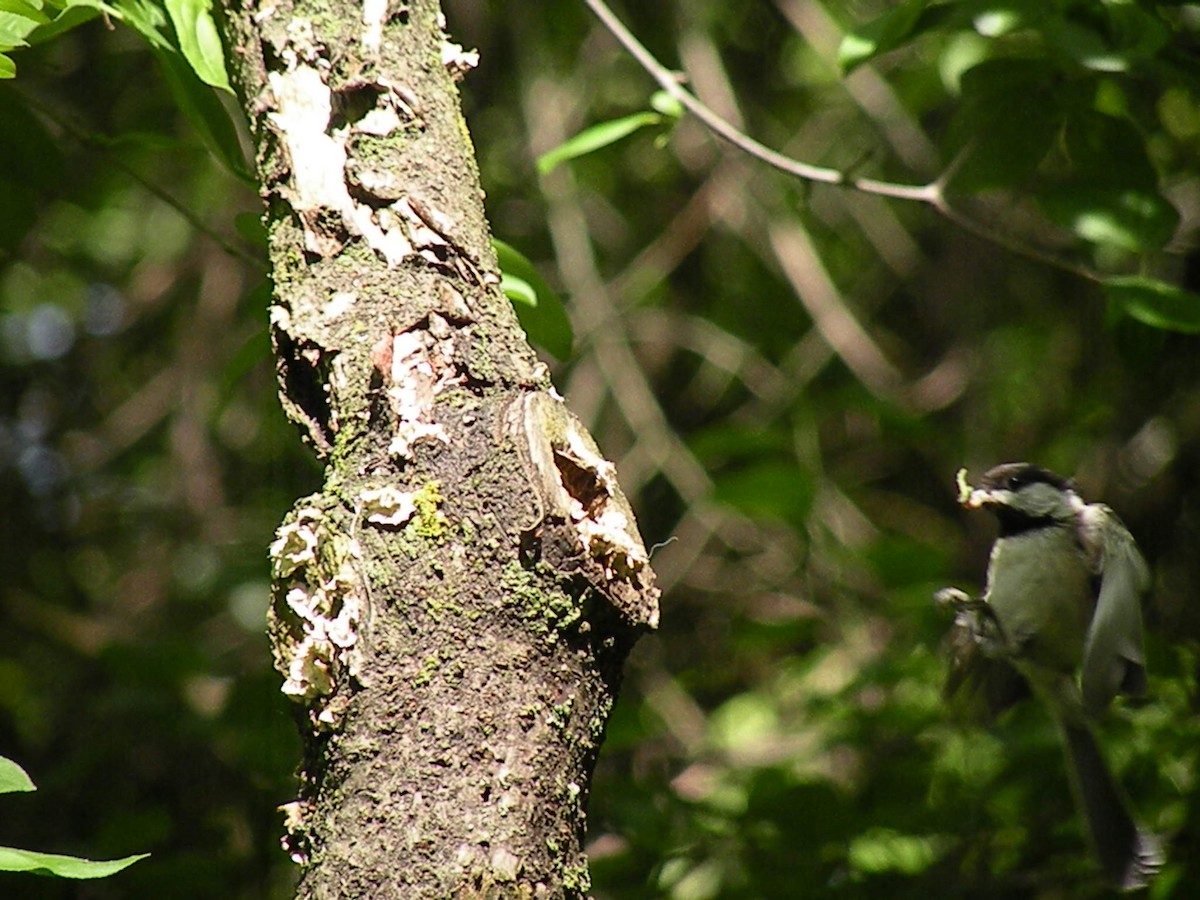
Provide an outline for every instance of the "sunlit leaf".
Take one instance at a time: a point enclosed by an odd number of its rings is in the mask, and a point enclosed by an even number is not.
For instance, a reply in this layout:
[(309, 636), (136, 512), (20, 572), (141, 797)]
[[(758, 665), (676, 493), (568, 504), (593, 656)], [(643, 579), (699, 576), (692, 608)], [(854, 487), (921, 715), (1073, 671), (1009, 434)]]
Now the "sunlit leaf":
[(929, 868), (940, 857), (942, 841), (933, 837), (903, 834), (887, 828), (875, 828), (857, 837), (851, 842), (848, 854), (851, 867), (858, 872), (873, 874), (887, 872), (896, 872), (908, 875), (915, 875)]
[(537, 169), (543, 174), (548, 173), (564, 161), (580, 157), (606, 147), (643, 128), (656, 125), (663, 121), (663, 115), (657, 112), (643, 111), (625, 117), (591, 126), (540, 157), (537, 162)]
[[(514, 309), (521, 325), (531, 342), (543, 348), (559, 359), (566, 359), (572, 354), (573, 332), (562, 301), (524, 254), (505, 242), (493, 238), (493, 243), (502, 272), (502, 286), (508, 294), (510, 286), (525, 293), (524, 297), (514, 297)], [(530, 295), (531, 291), (533, 303), (529, 303)]]
[(22, 13), (0, 11), (0, 47), (9, 49), (27, 46), (26, 37), (42, 22)]
[(928, 4), (928, 0), (905, 0), (877, 18), (846, 34), (839, 45), (837, 57), (838, 64), (844, 73), (849, 73), (859, 66), (877, 56), (898, 46), (913, 34)]
[(232, 93), (226, 70), (223, 48), (213, 19), (210, 0), (166, 0), (165, 5), (174, 27), (181, 51), (201, 80), (209, 85)]
[(88, 6), (68, 6), (48, 23), (40, 26), (28, 36), (28, 42), (32, 45), (40, 44), (53, 39), (70, 30), (99, 16), (101, 10)]
[(1200, 335), (1200, 295), (1147, 276), (1123, 276), (1106, 279), (1103, 283), (1104, 292), (1111, 302), (1133, 318), (1145, 324), (1158, 328)]
[(501, 289), (511, 301), (535, 308), (538, 304), (537, 293), (530, 283), (514, 275), (506, 273), (501, 278)]
[(75, 857), (30, 851), (0, 846), (0, 871), (21, 871), (73, 879), (90, 879), (107, 877), (150, 855), (140, 854), (109, 861), (94, 861)]
[(44, 24), (51, 20), (40, 7), (23, 0), (0, 0), (0, 13), (9, 13), (32, 20), (36, 23)]
[(683, 106), (678, 99), (666, 91), (661, 90), (654, 93), (650, 99), (650, 107), (667, 118), (676, 119), (681, 118), (685, 111)]
[(1147, 252), (1161, 248), (1171, 239), (1179, 223), (1179, 213), (1163, 196), (1151, 191), (1105, 187), (1079, 187), (1071, 186), (1038, 197), (1042, 209), (1051, 220), (1086, 240), (1099, 244), (1108, 245), (1132, 252)]
[(17, 763), (7, 758), (0, 756), (0, 793), (21, 792), (28, 792), (36, 790), (35, 786), (27, 774)]

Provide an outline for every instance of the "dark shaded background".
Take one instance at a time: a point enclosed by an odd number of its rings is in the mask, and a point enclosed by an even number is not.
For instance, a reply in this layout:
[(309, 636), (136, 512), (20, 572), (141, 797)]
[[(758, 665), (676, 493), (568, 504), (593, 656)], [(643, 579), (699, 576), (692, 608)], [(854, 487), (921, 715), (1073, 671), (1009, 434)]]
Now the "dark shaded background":
[[(496, 234), (533, 258), (566, 295), (578, 345), (555, 379), (617, 466), (651, 545), (664, 593), (661, 631), (638, 644), (590, 802), (596, 897), (1099, 897), (1048, 720), (1027, 708), (990, 731), (953, 726), (940, 699), (942, 619), (928, 598), (945, 583), (979, 587), (991, 524), (955, 508), (953, 472), (1023, 458), (1077, 475), (1083, 495), (1112, 504), (1138, 538), (1156, 574), (1148, 615), (1152, 703), (1115, 710), (1102, 726), (1111, 759), (1147, 822), (1170, 838), (1170, 863), (1153, 896), (1193, 897), (1197, 889), (1197, 548), (1200, 537), (1200, 356), (1198, 342), (1111, 314), (1093, 283), (973, 236), (925, 207), (791, 181), (715, 141), (694, 121), (647, 131), (539, 178), (532, 160), (589, 124), (643, 109), (654, 86), (577, 2), (510, 4), (454, 0), (447, 5), (454, 37), (483, 56), (462, 87)], [(154, 856), (108, 881), (77, 884), (0, 873), (0, 897), (286, 898), (293, 872), (277, 841), (299, 747), (263, 634), (267, 589), (266, 547), (283, 512), (321, 476), (275, 403), (260, 249), (244, 239), (258, 210), (255, 192), (218, 168), (177, 110), (151, 57), (134, 34), (96, 22), (19, 56), (20, 77), (0, 90), (0, 476), (0, 753), (25, 765), (40, 791), (0, 797), (0, 844), (104, 858), (148, 851)], [(698, 94), (731, 122), (797, 158), (915, 184), (936, 176), (953, 138), (953, 68), (984, 39), (970, 30), (926, 40), (844, 80), (832, 62), (841, 33), (882, 10), (882, 4), (788, 0), (739, 4), (705, 2), (639, 8), (626, 19), (666, 64), (686, 69)], [(1158, 266), (1195, 279), (1200, 83), (1161, 68), (1107, 75), (1076, 71), (1064, 60), (1064, 76), (1111, 104), (1113, 90), (1138, 124), (1184, 224)], [(1012, 195), (991, 197), (981, 215), (1042, 246), (1071, 250)], [(1195, 46), (1195, 7), (1178, 6), (1179, 45)], [(1097, 264), (1129, 265), (1098, 249)]]

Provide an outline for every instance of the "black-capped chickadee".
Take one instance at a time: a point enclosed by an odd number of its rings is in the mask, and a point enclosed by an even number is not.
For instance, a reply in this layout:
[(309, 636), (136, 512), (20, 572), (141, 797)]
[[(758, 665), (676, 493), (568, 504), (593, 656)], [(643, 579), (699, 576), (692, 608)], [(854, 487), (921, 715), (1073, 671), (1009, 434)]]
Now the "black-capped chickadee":
[(950, 639), (952, 662), (946, 695), (983, 717), (992, 717), (1031, 691), (1045, 702), (1062, 732), (1072, 787), (1099, 863), (1116, 888), (1130, 890), (1146, 885), (1163, 864), (1159, 840), (1136, 824), (1121, 790), (1110, 773), (1088, 721), (1104, 710), (1118, 693), (1140, 696), (1146, 689), (1140, 599), (1150, 582), (1148, 569), (1131, 535), (1108, 506), (1084, 503), (1066, 478), (1027, 463), (1008, 463), (987, 471), (976, 488), (967, 483), (964, 469), (958, 473), (958, 501), (969, 509), (989, 508), (1001, 527), (990, 556), (985, 594), (979, 601), (952, 587), (939, 592), (936, 599), (956, 612)]

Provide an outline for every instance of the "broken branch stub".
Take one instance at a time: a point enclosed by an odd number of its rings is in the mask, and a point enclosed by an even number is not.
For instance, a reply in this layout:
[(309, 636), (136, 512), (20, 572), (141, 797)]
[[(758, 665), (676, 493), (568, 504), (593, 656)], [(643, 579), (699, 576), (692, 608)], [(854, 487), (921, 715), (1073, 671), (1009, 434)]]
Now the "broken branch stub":
[[(611, 603), (626, 623), (634, 627), (657, 628), (659, 613), (653, 572), (631, 508), (619, 486), (612, 463), (604, 458), (582, 423), (557, 396), (541, 392), (524, 394), (510, 405), (505, 416), (505, 426), (523, 458), (537, 509), (534, 520), (523, 529), (523, 535), (537, 534), (553, 524), (561, 524), (571, 533), (575, 550), (568, 564), (572, 570), (561, 574), (580, 574)], [(568, 565), (563, 561), (555, 561), (558, 566)]]

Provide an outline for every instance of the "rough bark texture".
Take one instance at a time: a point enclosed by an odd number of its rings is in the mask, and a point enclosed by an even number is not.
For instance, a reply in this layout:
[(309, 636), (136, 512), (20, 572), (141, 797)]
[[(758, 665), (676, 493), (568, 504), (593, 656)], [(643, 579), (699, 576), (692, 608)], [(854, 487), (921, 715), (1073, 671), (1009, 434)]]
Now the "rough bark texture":
[(275, 658), (307, 743), (298, 798), (287, 807), (286, 847), (303, 867), (299, 897), (328, 898), (578, 896), (588, 889), (581, 843), (588, 783), (626, 653), (639, 632), (657, 622), (657, 594), (643, 545), (610, 467), (554, 392), (500, 290), (471, 147), (453, 81), (473, 61), (443, 35), (437, 3), (366, 0), (362, 6), (317, 2), (227, 3), (224, 22), (235, 73), (251, 122), (264, 198), (276, 292), (271, 314), (283, 405), (327, 464), (324, 490), (297, 503), (270, 550), (275, 579), (270, 628)]

